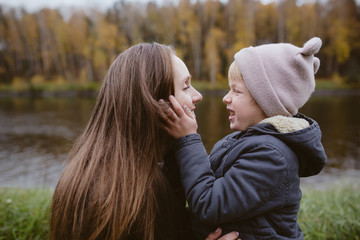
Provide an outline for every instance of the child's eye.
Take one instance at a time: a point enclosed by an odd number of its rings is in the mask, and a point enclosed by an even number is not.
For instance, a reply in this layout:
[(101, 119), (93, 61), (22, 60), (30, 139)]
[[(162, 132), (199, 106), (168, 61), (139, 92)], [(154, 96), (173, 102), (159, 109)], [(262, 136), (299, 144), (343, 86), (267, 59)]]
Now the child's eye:
[(183, 89), (184, 90), (186, 90), (190, 88), (190, 85), (186, 85)]

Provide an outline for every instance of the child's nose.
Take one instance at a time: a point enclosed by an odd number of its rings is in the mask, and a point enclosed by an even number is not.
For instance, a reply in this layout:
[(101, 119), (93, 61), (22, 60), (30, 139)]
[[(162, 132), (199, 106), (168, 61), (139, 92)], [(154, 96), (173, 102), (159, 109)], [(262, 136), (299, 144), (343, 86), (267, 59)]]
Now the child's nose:
[(232, 103), (231, 102), (231, 96), (230, 98), (229, 94), (227, 94), (223, 97), (222, 101), (226, 104)]

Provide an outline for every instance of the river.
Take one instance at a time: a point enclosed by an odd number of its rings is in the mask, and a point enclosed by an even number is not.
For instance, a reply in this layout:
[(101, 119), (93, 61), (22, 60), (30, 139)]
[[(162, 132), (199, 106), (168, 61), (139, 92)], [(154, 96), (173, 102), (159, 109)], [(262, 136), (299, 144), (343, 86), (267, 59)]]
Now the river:
[[(64, 166), (64, 161), (73, 142), (81, 132), (88, 120), (92, 109), (95, 103), (95, 98), (69, 97), (65, 98), (57, 97), (31, 98), (23, 97), (0, 97), (0, 187), (54, 187)], [(320, 175), (302, 179), (302, 186), (308, 186), (314, 188), (323, 188), (339, 180), (348, 179), (360, 183), (360, 94), (341, 94), (337, 95), (319, 94), (314, 94), (309, 101), (300, 111), (316, 120), (319, 124), (323, 133), (322, 141), (328, 157), (328, 163)], [(214, 143), (230, 132), (227, 112), (221, 100), (221, 96), (204, 94), (203, 101), (197, 105), (196, 113), (199, 127), (198, 131), (201, 135), (208, 152)]]

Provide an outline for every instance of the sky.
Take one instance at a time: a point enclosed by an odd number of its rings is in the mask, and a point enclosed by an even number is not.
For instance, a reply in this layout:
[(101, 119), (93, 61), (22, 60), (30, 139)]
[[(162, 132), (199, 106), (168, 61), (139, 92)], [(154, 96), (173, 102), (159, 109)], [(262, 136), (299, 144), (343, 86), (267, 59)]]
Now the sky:
[[(47, 7), (51, 8), (68, 7), (77, 7), (82, 8), (89, 7), (95, 7), (103, 10), (111, 7), (116, 0), (0, 0), (0, 5), (12, 7), (23, 7), (29, 11), (35, 11), (42, 8)], [(175, 0), (133, 0), (132, 2), (139, 2), (146, 3), (151, 1), (159, 3), (170, 2)]]
[[(14, 7), (23, 7), (29, 11), (36, 11), (42, 8), (47, 7), (52, 8), (75, 7), (83, 8), (90, 7), (95, 7), (102, 10), (105, 10), (112, 6), (117, 0), (0, 0), (0, 5)], [(177, 2), (177, 0), (125, 0), (130, 2), (139, 2), (146, 3), (152, 1), (160, 4), (165, 3), (172, 1), (173, 2)], [(268, 3), (272, 1), (277, 1), (275, 0), (262, 0), (263, 3)], [(360, 0), (355, 0), (359, 5)], [(301, 0), (304, 1), (312, 1), (310, 0)]]

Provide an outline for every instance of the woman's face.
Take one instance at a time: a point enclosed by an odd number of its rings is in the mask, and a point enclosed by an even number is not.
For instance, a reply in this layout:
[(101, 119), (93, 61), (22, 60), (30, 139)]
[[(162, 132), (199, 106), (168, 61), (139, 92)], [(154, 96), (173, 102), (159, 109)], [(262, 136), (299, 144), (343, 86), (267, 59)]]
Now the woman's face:
[(195, 111), (195, 104), (200, 101), (202, 100), (202, 96), (196, 89), (191, 86), (191, 76), (186, 66), (183, 61), (179, 58), (173, 54), (172, 59), (173, 59), (174, 77), (175, 98), (179, 103), (182, 106), (186, 105), (192, 112), (195, 116), (194, 109)]

